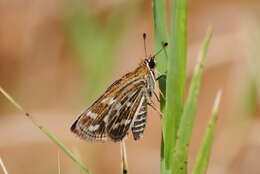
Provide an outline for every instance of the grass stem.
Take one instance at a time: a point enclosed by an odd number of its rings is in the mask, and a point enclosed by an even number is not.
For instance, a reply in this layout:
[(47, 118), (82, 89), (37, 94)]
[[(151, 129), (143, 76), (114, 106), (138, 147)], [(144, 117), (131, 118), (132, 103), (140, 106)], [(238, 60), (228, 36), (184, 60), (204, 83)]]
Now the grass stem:
[(2, 159), (1, 158), (0, 156), (0, 165), (3, 170), (4, 174), (8, 174), (7, 170), (4, 164)]
[(202, 143), (198, 152), (194, 166), (192, 172), (192, 174), (206, 174), (206, 170), (207, 170), (210, 157), (210, 154), (212, 146), (214, 135), (216, 125), (217, 117), (219, 109), (219, 106), (222, 94), (222, 91), (218, 91), (213, 107), (210, 120), (209, 121), (208, 126), (205, 132), (205, 134), (203, 138)]
[(122, 174), (128, 174), (128, 169), (127, 154), (126, 149), (125, 140), (122, 140), (120, 143), (121, 156), (122, 168)]
[(83, 163), (79, 160), (77, 158), (69, 149), (65, 147), (65, 145), (60, 142), (57, 137), (52, 134), (49, 130), (44, 127), (34, 119), (33, 118), (28, 112), (26, 112), (24, 108), (20, 105), (1, 87), (0, 86), (0, 91), (12, 104), (26, 116), (29, 120), (47, 136), (64, 152), (80, 167), (81, 171), (85, 174), (90, 174), (89, 170), (87, 169)]

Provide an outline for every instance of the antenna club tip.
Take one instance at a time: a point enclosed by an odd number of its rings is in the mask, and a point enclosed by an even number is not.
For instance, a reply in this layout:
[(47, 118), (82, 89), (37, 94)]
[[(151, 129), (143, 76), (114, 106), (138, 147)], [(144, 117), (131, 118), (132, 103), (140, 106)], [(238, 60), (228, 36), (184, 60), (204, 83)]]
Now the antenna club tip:
[(168, 46), (168, 42), (163, 42), (162, 45), (163, 47), (167, 47)]
[(143, 33), (143, 38), (146, 39), (146, 33)]

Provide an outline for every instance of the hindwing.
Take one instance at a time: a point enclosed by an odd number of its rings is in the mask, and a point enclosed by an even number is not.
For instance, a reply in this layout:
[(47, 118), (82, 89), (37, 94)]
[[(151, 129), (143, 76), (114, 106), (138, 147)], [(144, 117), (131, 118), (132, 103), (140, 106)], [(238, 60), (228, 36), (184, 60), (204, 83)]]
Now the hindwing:
[(133, 126), (131, 128), (134, 139), (134, 140), (138, 140), (143, 137), (144, 130), (146, 126), (147, 110), (147, 99), (145, 98), (139, 111), (137, 114), (137, 115), (133, 123)]
[(107, 128), (106, 128), (109, 138), (114, 141), (120, 141), (126, 136), (128, 131), (136, 117), (139, 111), (144, 100), (145, 95), (144, 94), (144, 88), (137, 88), (128, 98), (126, 101), (121, 104), (120, 105), (118, 101), (119, 106), (118, 108), (116, 104), (114, 108), (110, 111), (115, 113), (116, 114), (111, 114), (111, 117), (109, 117)]

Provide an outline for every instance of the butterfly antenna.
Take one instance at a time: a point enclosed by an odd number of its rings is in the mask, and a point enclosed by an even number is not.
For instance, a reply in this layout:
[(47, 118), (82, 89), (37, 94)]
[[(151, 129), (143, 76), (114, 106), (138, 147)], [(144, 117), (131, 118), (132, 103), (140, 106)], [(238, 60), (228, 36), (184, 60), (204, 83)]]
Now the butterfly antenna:
[[(167, 59), (168, 59), (168, 55), (166, 49), (165, 48), (167, 47), (163, 47), (164, 52)], [(163, 42), (162, 43), (163, 45)]]
[(146, 33), (143, 33), (143, 38), (144, 44), (145, 56), (147, 59), (147, 52), (146, 39)]
[(159, 51), (156, 52), (153, 57), (156, 57), (159, 53), (160, 55), (160, 53), (164, 48), (168, 46), (168, 43), (166, 42), (162, 42), (162, 46)]

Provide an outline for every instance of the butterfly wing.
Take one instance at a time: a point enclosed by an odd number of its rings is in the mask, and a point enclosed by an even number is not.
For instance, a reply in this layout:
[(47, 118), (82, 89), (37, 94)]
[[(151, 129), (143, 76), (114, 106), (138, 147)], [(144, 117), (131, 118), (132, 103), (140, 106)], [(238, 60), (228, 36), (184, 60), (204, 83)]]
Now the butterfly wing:
[[(139, 76), (134, 75), (137, 73), (128, 73), (120, 79), (112, 84), (106, 91), (98, 100), (93, 103), (93, 105), (83, 112), (73, 124), (71, 127), (71, 131), (76, 134), (80, 138), (88, 141), (92, 141), (103, 142), (107, 140), (107, 130), (106, 128), (108, 124), (109, 119), (113, 117), (116, 113), (118, 115), (116, 110), (119, 106), (119, 104), (123, 105), (128, 100), (129, 96), (135, 91), (139, 91), (145, 87), (146, 83), (144, 79)], [(140, 98), (139, 95), (140, 95), (138, 92), (138, 98)], [(121, 111), (124, 113), (126, 112)]]
[(134, 139), (134, 140), (138, 140), (143, 137), (144, 130), (146, 126), (147, 110), (147, 99), (145, 99), (144, 102), (143, 102), (139, 112), (138, 112), (135, 120), (134, 120), (132, 128), (131, 128)]
[(107, 140), (107, 136), (105, 131), (105, 127), (106, 123), (105, 116), (108, 112), (109, 108), (106, 104), (102, 103), (100, 103), (91, 107), (82, 113), (78, 118), (73, 124), (71, 127), (71, 131), (76, 134), (79, 138), (89, 141), (93, 141), (102, 142)]
[(116, 114), (111, 115), (109, 118), (108, 124), (106, 130), (108, 135), (111, 140), (116, 142), (121, 140), (126, 136), (128, 131), (136, 117), (138, 112), (139, 112), (142, 105), (145, 99), (145, 92), (143, 87), (140, 87), (135, 90), (131, 93), (129, 93), (129, 96), (127, 100), (122, 100), (125, 102), (118, 102), (116, 106), (110, 110)]

